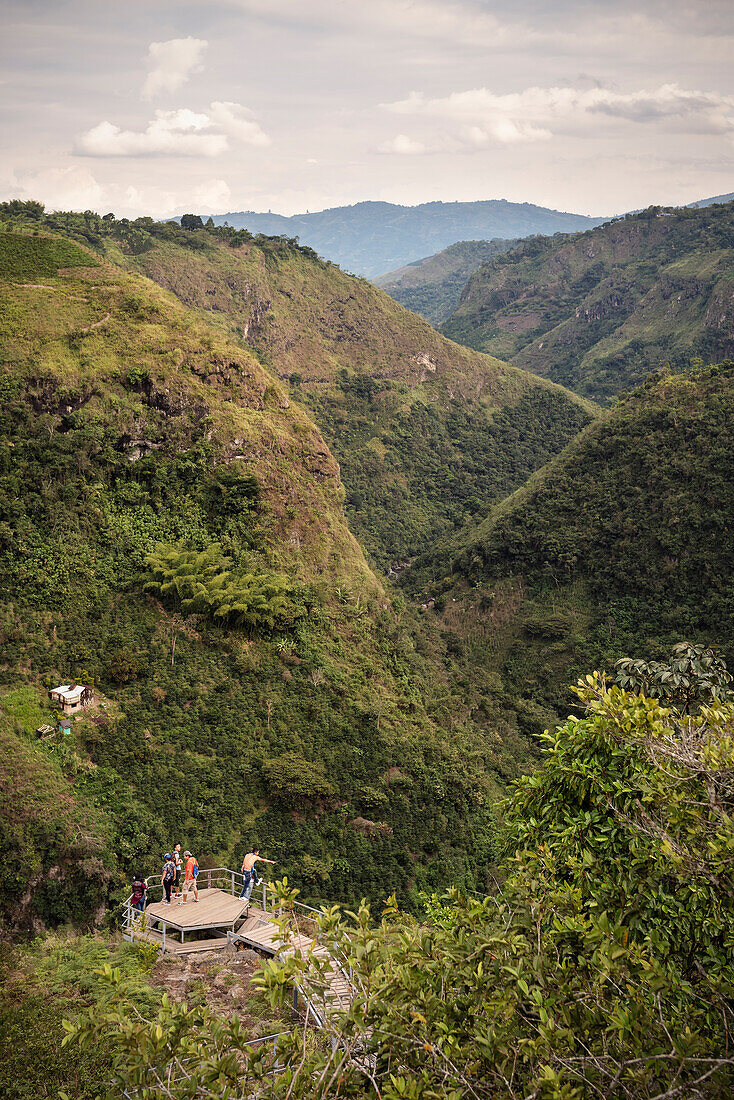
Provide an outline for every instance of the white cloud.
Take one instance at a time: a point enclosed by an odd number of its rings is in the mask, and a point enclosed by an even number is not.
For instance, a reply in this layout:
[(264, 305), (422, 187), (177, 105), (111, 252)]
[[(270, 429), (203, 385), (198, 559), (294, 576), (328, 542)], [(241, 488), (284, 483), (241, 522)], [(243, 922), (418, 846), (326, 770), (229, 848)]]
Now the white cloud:
[(77, 139), (74, 151), (79, 155), (97, 157), (186, 156), (215, 158), (230, 148), (230, 137), (235, 143), (263, 146), (270, 143), (270, 139), (253, 119), (247, 108), (235, 103), (213, 102), (207, 112), (194, 112), (186, 108), (169, 111), (157, 110), (154, 117), (143, 131), (125, 130), (106, 120), (80, 135)]
[(192, 74), (202, 70), (201, 58), (208, 44), (206, 40), (189, 37), (182, 39), (174, 39), (163, 42), (154, 42), (150, 44), (148, 54), (149, 71), (142, 90), (142, 98), (151, 99), (162, 93), (172, 92), (181, 87)]
[(410, 155), (419, 155), (425, 153), (427, 150), (424, 144), (411, 138), (404, 134), (399, 134), (393, 138), (384, 142), (378, 146), (378, 152), (387, 154)]
[(192, 207), (199, 213), (216, 213), (229, 208), (231, 193), (228, 183), (221, 179), (213, 179), (194, 187), (192, 194)]
[(183, 109), (174, 111), (155, 111), (155, 117), (143, 131), (124, 130), (108, 121), (103, 121), (78, 137), (75, 152), (83, 155), (97, 157), (119, 156), (124, 157), (168, 155), (214, 157), (227, 150), (228, 144), (226, 135), (201, 132), (212, 126), (208, 115)]
[(589, 115), (600, 114), (634, 123), (674, 120), (678, 126), (695, 133), (734, 132), (734, 97), (712, 92), (686, 90), (673, 82), (654, 88), (621, 93), (603, 87), (577, 88), (569, 86), (529, 87), (518, 93), (496, 94), (485, 88), (456, 92), (441, 98), (429, 99), (414, 91), (404, 100), (382, 105), (394, 114), (419, 116), (452, 121), (459, 124), (458, 138), (470, 145), (482, 145), (492, 140), (504, 144), (548, 140), (556, 129), (588, 119)]
[(214, 101), (209, 110), (209, 115), (213, 123), (218, 126), (230, 137), (236, 141), (255, 146), (265, 146), (271, 143), (270, 137), (262, 130), (249, 109), (237, 103)]
[(88, 209), (100, 210), (104, 204), (105, 192), (91, 173), (85, 168), (76, 166), (64, 168), (52, 168), (36, 172), (14, 174), (2, 188), (7, 197), (41, 200), (48, 208), (53, 210), (70, 209), (80, 211)]

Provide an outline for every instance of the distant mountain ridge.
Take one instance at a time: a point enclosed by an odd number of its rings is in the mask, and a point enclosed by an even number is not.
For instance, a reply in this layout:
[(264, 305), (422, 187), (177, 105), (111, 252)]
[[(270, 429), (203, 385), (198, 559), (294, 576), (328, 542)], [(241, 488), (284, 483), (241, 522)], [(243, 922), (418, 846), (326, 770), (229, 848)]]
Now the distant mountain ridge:
[(528, 203), (515, 203), (504, 200), (483, 200), (475, 202), (431, 202), (412, 207), (372, 201), (310, 213), (288, 216), (250, 211), (233, 212), (212, 216), (215, 224), (247, 229), (255, 233), (296, 237), (324, 257), (352, 272), (371, 277), (395, 270), (423, 256), (437, 252), (459, 241), (498, 238), (519, 238), (537, 234), (548, 235), (577, 232), (599, 225), (606, 219), (558, 211)]
[(717, 204), (725, 204), (734, 201), (734, 192), (726, 194), (712, 197), (700, 200), (687, 204), (687, 208), (703, 208)]

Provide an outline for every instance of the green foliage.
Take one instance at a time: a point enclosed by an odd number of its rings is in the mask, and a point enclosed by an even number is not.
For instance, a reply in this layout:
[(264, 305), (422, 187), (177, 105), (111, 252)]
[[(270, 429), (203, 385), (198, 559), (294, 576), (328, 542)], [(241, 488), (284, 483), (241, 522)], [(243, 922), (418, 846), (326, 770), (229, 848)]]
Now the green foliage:
[(510, 239), (496, 238), (488, 241), (459, 241), (438, 253), (423, 260), (415, 261), (400, 269), (375, 278), (373, 282), (406, 308), (418, 313), (436, 327), (447, 320), (457, 306), (468, 279), (481, 266), (493, 258), (517, 246), (519, 241)]
[[(734, 941), (734, 840), (731, 771), (734, 764), (734, 706), (707, 707), (695, 718), (673, 714), (655, 701), (610, 687), (597, 672), (581, 682), (576, 692), (589, 713), (548, 735), (543, 769), (520, 782), (507, 807), (516, 847), (505, 882), (491, 898), (469, 899), (455, 890), (426, 899), (428, 923), (406, 917), (390, 898), (376, 924), (365, 905), (343, 917), (337, 908), (323, 911), (316, 950), (291, 950), (264, 965), (255, 981), (275, 1005), (287, 1004), (293, 982), (319, 1005), (329, 968), (342, 964), (350, 975), (353, 999), (343, 1011), (328, 1015), (324, 1034), (310, 1035), (307, 1026), (283, 1034), (271, 1059), (256, 1060), (237, 1028), (163, 1004), (148, 1020), (132, 1012), (121, 977), (107, 973), (112, 994), (103, 1012), (90, 1012), (68, 1028), (69, 1040), (85, 1049), (115, 1033), (125, 1036), (117, 1064), (121, 1084), (135, 1097), (156, 1078), (174, 1046), (197, 1054), (164, 1095), (219, 1095), (225, 1082), (234, 1096), (245, 1096), (255, 1085), (266, 1098), (305, 1098), (337, 1096), (473, 1100), (582, 1100), (600, 1094), (615, 1100), (649, 1100), (678, 1095), (716, 1100), (734, 1087), (734, 1060), (728, 1042), (733, 1022), (731, 952)], [(291, 941), (287, 914), (297, 894), (286, 881), (279, 883), (284, 947)], [(281, 1070), (264, 1080), (276, 1057)]]
[(453, 400), (446, 407), (434, 402), (411, 399), (406, 387), (391, 383), (376, 383), (368, 374), (340, 377), (337, 397), (314, 396), (309, 403), (325, 435), (338, 454), (347, 495), (346, 506), (352, 528), (379, 564), (387, 567), (435, 544), (436, 540), (487, 511), (557, 453), (588, 423), (588, 413), (580, 406), (570, 405), (552, 390), (530, 389), (515, 401), (489, 415), (485, 407)]
[(273, 797), (287, 805), (300, 806), (311, 803), (318, 799), (326, 797), (333, 793), (333, 788), (325, 777), (323, 764), (306, 760), (303, 756), (293, 752), (289, 752), (266, 762), (263, 769), (267, 786)]
[(0, 232), (0, 278), (15, 282), (56, 276), (59, 268), (66, 267), (95, 267), (99, 266), (96, 260), (70, 242), (50, 238), (26, 236)]
[[(134, 265), (220, 325), (225, 324), (283, 378), (287, 378), (295, 396), (309, 408), (340, 465), (350, 526), (373, 559), (383, 568), (410, 557), (507, 494), (567, 443), (589, 419), (591, 410), (560, 389), (544, 385), (497, 362), (450, 345), (419, 317), (411, 316), (366, 281), (354, 279), (283, 238), (264, 239), (225, 227), (187, 233), (174, 226), (136, 259)], [(207, 246), (195, 257), (182, 237), (200, 239)]]
[(676, 370), (684, 369), (698, 356), (710, 363), (733, 355), (734, 347), (724, 305), (731, 296), (731, 249), (734, 207), (731, 202), (699, 209), (648, 209), (574, 236), (534, 237), (520, 243), (517, 248), (490, 261), (472, 276), (453, 315), (441, 327), (449, 338), (498, 356), (547, 377), (597, 401), (609, 402), (619, 393), (639, 384), (651, 370), (669, 364)]
[[(592, 663), (611, 662), (643, 648), (660, 660), (683, 635), (694, 644), (710, 645), (713, 623), (730, 658), (728, 640), (734, 636), (734, 549), (728, 517), (734, 508), (731, 426), (734, 415), (734, 368), (726, 364), (679, 376), (664, 374), (654, 378), (588, 427), (558, 458), (449, 546), (435, 549), (404, 574), (404, 582), (418, 593), (453, 597), (461, 602), (468, 623), (483, 622), (491, 632), (490, 661), (522, 722), (530, 699), (560, 718), (568, 712), (564, 684)], [(468, 678), (488, 653), (484, 638), (469, 637), (463, 662)], [(548, 718), (531, 723), (538, 734)], [(464, 638), (460, 624), (453, 629)]]
[(148, 1011), (160, 998), (146, 982), (146, 966), (140, 964), (137, 949), (127, 944), (109, 945), (97, 937), (50, 936), (36, 939), (30, 949), (12, 948), (5, 942), (0, 950), (0, 1045), (3, 1051), (4, 1070), (3, 1095), (9, 1100), (57, 1099), (61, 1090), (78, 1100), (93, 1100), (107, 1094), (113, 1073), (112, 1055), (113, 1041), (105, 1041), (71, 1058), (62, 1043), (65, 1035), (64, 1018), (104, 999), (107, 991), (97, 971), (106, 964), (115, 966), (126, 981), (132, 1001), (143, 1011)]
[(188, 614), (204, 614), (225, 622), (246, 626), (252, 629), (267, 628), (273, 629), (293, 622), (293, 606), (289, 598), (288, 578), (281, 574), (231, 572), (232, 559), (223, 556), (221, 544), (214, 543), (202, 551), (187, 550), (179, 545), (160, 544), (144, 559), (148, 570), (143, 588), (170, 600)]
[(722, 657), (709, 647), (682, 642), (677, 644), (668, 660), (647, 662), (639, 659), (623, 658), (616, 662), (617, 675), (616, 680), (621, 687), (631, 691), (640, 691), (649, 696), (680, 706), (688, 713), (694, 705), (713, 702), (718, 699), (729, 699), (733, 695), (729, 685), (733, 680)]
[[(446, 874), (472, 887), (485, 881), (484, 852), (491, 848), (494, 827), (488, 794), (499, 786), (485, 771), (483, 742), (428, 644), (420, 654), (410, 642), (410, 612), (391, 608), (343, 520), (337, 466), (313, 423), (248, 351), (229, 342), (154, 284), (109, 266), (103, 280), (82, 271), (57, 277), (54, 310), (37, 310), (39, 291), (4, 283), (0, 320), (0, 576), (1, 684), (37, 694), (37, 714), (47, 678), (94, 680), (105, 706), (75, 723), (71, 738), (34, 744), (15, 724), (35, 721), (32, 704), (23, 703), (3, 726), (2, 837), (12, 865), (0, 884), (0, 905), (7, 921), (25, 926), (94, 921), (126, 895), (132, 871), (156, 869), (166, 848), (177, 838), (212, 864), (236, 865), (255, 838), (310, 897), (330, 896), (348, 903), (380, 896), (384, 877), (407, 908), (419, 889), (436, 889)], [(181, 553), (205, 557), (181, 588), (185, 602), (199, 597), (207, 611), (184, 608), (174, 590), (158, 602), (143, 591), (145, 560), (158, 544), (176, 551), (157, 579), (175, 577)], [(269, 786), (267, 765), (291, 752), (320, 767), (300, 808)], [(64, 231), (113, 249), (109, 220), (70, 214)], [(217, 235), (173, 226), (164, 231), (215, 248), (228, 255)], [(115, 224), (124, 248), (154, 227)], [(379, 807), (379, 828), (367, 836), (353, 821)], [(294, 251), (281, 241), (267, 260), (284, 264)]]
[(181, 228), (188, 230), (203, 229), (203, 221), (199, 215), (189, 214), (183, 214), (180, 220)]

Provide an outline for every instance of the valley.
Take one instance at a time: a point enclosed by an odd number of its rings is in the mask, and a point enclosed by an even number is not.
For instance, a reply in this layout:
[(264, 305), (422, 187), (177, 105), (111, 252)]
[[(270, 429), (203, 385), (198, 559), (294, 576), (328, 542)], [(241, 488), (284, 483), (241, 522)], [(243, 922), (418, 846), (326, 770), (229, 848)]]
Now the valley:
[[(734, 369), (726, 357), (729, 214), (727, 207), (638, 215), (570, 237), (534, 238), (492, 255), (473, 275), (443, 333), (363, 278), (349, 275), (296, 241), (223, 226), (190, 226), (45, 210), (38, 203), (0, 203), (0, 629), (4, 646), (0, 678), (0, 834), (8, 869), (0, 889), (0, 919), (8, 934), (0, 1024), (20, 1049), (37, 1051), (28, 1084), (92, 1100), (107, 1081), (142, 1098), (154, 1079), (173, 1100), (194, 1094), (310, 1098), (335, 1073), (353, 1096), (376, 1097), (370, 1079), (423, 1081), (428, 1096), (515, 1097), (505, 1083), (510, 1062), (528, 1096), (553, 1074), (590, 1094), (615, 1074), (625, 1100), (648, 1100), (708, 1067), (713, 1100), (732, 1077), (731, 1058), (719, 1058), (730, 1015), (731, 752), (734, 613), (733, 466)], [(126, 943), (118, 936), (133, 871), (156, 883), (161, 856), (178, 838), (197, 855), (201, 869), (236, 868), (254, 847), (275, 863), (267, 880), (271, 960), (219, 950), (173, 959), (157, 927)], [(602, 289), (625, 284), (627, 330), (640, 332), (626, 373), (579, 332)], [(317, 1029), (302, 1006), (322, 1000), (326, 967), (342, 975), (350, 1000)], [(63, 723), (48, 689), (72, 682), (92, 687), (95, 703)], [(683, 306), (667, 292), (685, 268), (693, 290)], [(708, 960), (705, 972), (691, 979), (691, 951)], [(583, 1068), (576, 1065), (579, 1033), (586, 1036)], [(387, 1083), (387, 1100), (414, 1095)], [(610, 1046), (607, 1020), (623, 1021)], [(696, 1045), (678, 1040), (692, 1021)]]

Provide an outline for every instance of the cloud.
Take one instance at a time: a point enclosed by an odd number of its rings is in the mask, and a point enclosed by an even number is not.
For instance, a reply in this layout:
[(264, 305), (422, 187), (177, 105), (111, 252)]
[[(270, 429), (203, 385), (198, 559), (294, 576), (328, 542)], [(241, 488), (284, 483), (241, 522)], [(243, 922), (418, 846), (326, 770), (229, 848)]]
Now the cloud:
[(497, 45), (504, 35), (506, 29), (488, 9), (484, 0), (372, 0), (369, 4), (348, 0), (311, 0), (307, 4), (294, 4), (292, 0), (239, 0), (238, 5), (251, 16), (287, 30), (323, 36), (325, 30), (345, 35), (386, 34), (405, 37), (486, 48)]
[(460, 125), (456, 136), (466, 144), (479, 146), (491, 141), (504, 144), (548, 140), (559, 126), (565, 128), (599, 114), (633, 123), (647, 123), (662, 120), (672, 120), (689, 132), (724, 133), (734, 131), (734, 98), (717, 93), (686, 90), (673, 82), (654, 88), (621, 93), (602, 87), (529, 87), (518, 93), (496, 94), (485, 88), (456, 92), (441, 98), (429, 99), (414, 91), (404, 100), (381, 105), (393, 113), (453, 121)]
[(36, 172), (15, 174), (3, 185), (2, 190), (8, 197), (41, 200), (49, 209), (56, 210), (69, 209), (75, 210), (98, 209), (105, 205), (105, 192), (91, 173), (86, 168), (76, 167), (52, 168)]
[(143, 131), (124, 130), (106, 119), (77, 137), (74, 151), (77, 155), (97, 157), (186, 156), (211, 158), (220, 155), (230, 147), (230, 138), (236, 143), (263, 146), (270, 143), (270, 139), (252, 118), (248, 109), (236, 103), (213, 102), (207, 112), (194, 112), (186, 108), (169, 111), (157, 110), (154, 117)]
[(254, 119), (253, 112), (241, 105), (233, 102), (226, 102), (214, 101), (208, 111), (213, 124), (218, 126), (230, 137), (236, 141), (255, 146), (265, 146), (271, 144), (271, 139), (260, 127)]
[(151, 99), (162, 93), (175, 91), (183, 85), (191, 74), (202, 70), (201, 58), (208, 44), (206, 40), (188, 37), (183, 39), (174, 39), (163, 42), (154, 42), (150, 44), (148, 52), (149, 71), (142, 90), (142, 98)]
[(409, 137), (404, 134), (399, 134), (393, 138), (384, 142), (378, 146), (378, 152), (386, 154), (409, 155), (419, 155), (428, 151), (424, 144)]
[(212, 179), (195, 187), (192, 192), (193, 208), (200, 213), (215, 213), (229, 208), (231, 192), (227, 183), (221, 179)]

